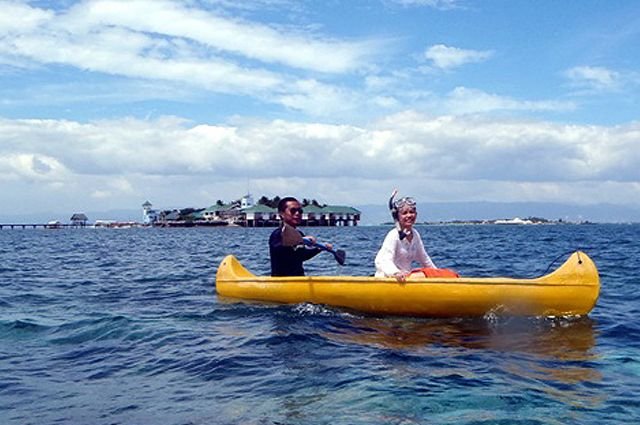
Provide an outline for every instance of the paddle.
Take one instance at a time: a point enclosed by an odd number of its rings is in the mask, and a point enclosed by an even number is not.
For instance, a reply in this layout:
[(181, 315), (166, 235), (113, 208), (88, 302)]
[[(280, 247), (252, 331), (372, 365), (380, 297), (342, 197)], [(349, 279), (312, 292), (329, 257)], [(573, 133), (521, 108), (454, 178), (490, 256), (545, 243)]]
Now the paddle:
[(338, 249), (338, 250), (331, 249), (325, 245), (319, 242), (315, 242), (315, 243), (310, 240), (306, 238), (302, 238), (305, 245), (314, 246), (320, 248), (320, 249), (331, 253), (334, 257), (338, 264), (343, 265), (345, 264), (346, 256), (346, 252), (343, 250)]
[(310, 239), (302, 237), (302, 235), (294, 228), (286, 224), (283, 225), (282, 235), (283, 245), (288, 246), (296, 246), (302, 244), (318, 247), (320, 249), (331, 253), (340, 265), (345, 265), (346, 255), (345, 251), (331, 249), (325, 245), (316, 241), (317, 242), (312, 242)]

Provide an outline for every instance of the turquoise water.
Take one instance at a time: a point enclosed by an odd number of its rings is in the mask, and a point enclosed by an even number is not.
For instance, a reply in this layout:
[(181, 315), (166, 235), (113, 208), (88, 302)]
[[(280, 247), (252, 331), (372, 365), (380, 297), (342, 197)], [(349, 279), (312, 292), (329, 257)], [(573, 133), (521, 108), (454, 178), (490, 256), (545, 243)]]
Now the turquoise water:
[[(454, 268), (463, 275), (534, 277), (561, 263), (569, 251), (581, 248), (595, 260), (601, 274), (603, 292), (590, 317), (563, 319), (532, 318), (430, 319), (373, 317), (323, 306), (305, 304), (288, 306), (224, 301), (215, 296), (215, 268), (226, 254), (233, 253), (254, 273), (268, 274), (267, 239), (271, 229), (214, 228), (210, 229), (136, 229), (0, 230), (0, 424), (567, 424), (603, 424), (636, 423), (640, 420), (640, 342), (639, 307), (640, 225), (559, 225), (555, 226), (427, 226), (419, 228), (429, 252), (438, 266)], [(383, 227), (305, 229), (347, 251), (347, 264), (340, 268), (329, 253), (308, 262), (307, 273), (371, 275), (375, 253), (388, 229)]]

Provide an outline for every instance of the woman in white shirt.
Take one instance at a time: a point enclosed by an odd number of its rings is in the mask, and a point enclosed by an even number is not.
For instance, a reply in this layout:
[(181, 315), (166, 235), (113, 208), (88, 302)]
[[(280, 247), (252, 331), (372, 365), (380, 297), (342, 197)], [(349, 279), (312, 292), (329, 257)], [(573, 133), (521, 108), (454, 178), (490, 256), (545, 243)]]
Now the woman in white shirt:
[(411, 272), (414, 261), (421, 267), (437, 268), (426, 252), (419, 233), (413, 227), (417, 218), (416, 203), (412, 198), (406, 197), (393, 202), (395, 191), (389, 203), (397, 226), (387, 234), (381, 248), (377, 254), (375, 260), (376, 272), (375, 277), (394, 277), (400, 282), (404, 282)]

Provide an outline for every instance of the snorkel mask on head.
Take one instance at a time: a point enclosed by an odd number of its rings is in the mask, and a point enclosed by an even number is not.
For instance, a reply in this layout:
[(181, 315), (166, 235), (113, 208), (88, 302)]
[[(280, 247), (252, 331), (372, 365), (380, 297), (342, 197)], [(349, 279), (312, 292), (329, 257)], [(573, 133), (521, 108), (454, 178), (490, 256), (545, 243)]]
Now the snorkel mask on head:
[(397, 189), (394, 189), (391, 196), (389, 200), (389, 208), (397, 229), (398, 229), (400, 240), (404, 239), (408, 234), (400, 226), (398, 216), (398, 211), (403, 207), (407, 206), (415, 208), (416, 204), (415, 200), (410, 197), (405, 197), (401, 198), (396, 201), (394, 199), (397, 193)]
[(416, 204), (415, 200), (413, 198), (409, 197), (404, 197), (399, 199), (394, 202), (394, 207), (396, 211), (399, 211), (401, 208), (406, 206), (415, 208)]

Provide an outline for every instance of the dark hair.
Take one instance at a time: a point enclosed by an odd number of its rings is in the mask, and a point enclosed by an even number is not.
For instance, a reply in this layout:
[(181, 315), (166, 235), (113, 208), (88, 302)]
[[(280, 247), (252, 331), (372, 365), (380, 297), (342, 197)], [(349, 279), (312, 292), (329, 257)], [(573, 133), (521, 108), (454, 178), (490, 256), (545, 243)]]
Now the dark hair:
[(295, 197), (292, 197), (288, 196), (290, 197), (285, 197), (281, 199), (278, 203), (277, 208), (279, 213), (283, 213), (287, 207), (287, 203), (292, 201), (296, 202), (300, 203), (299, 202)]

